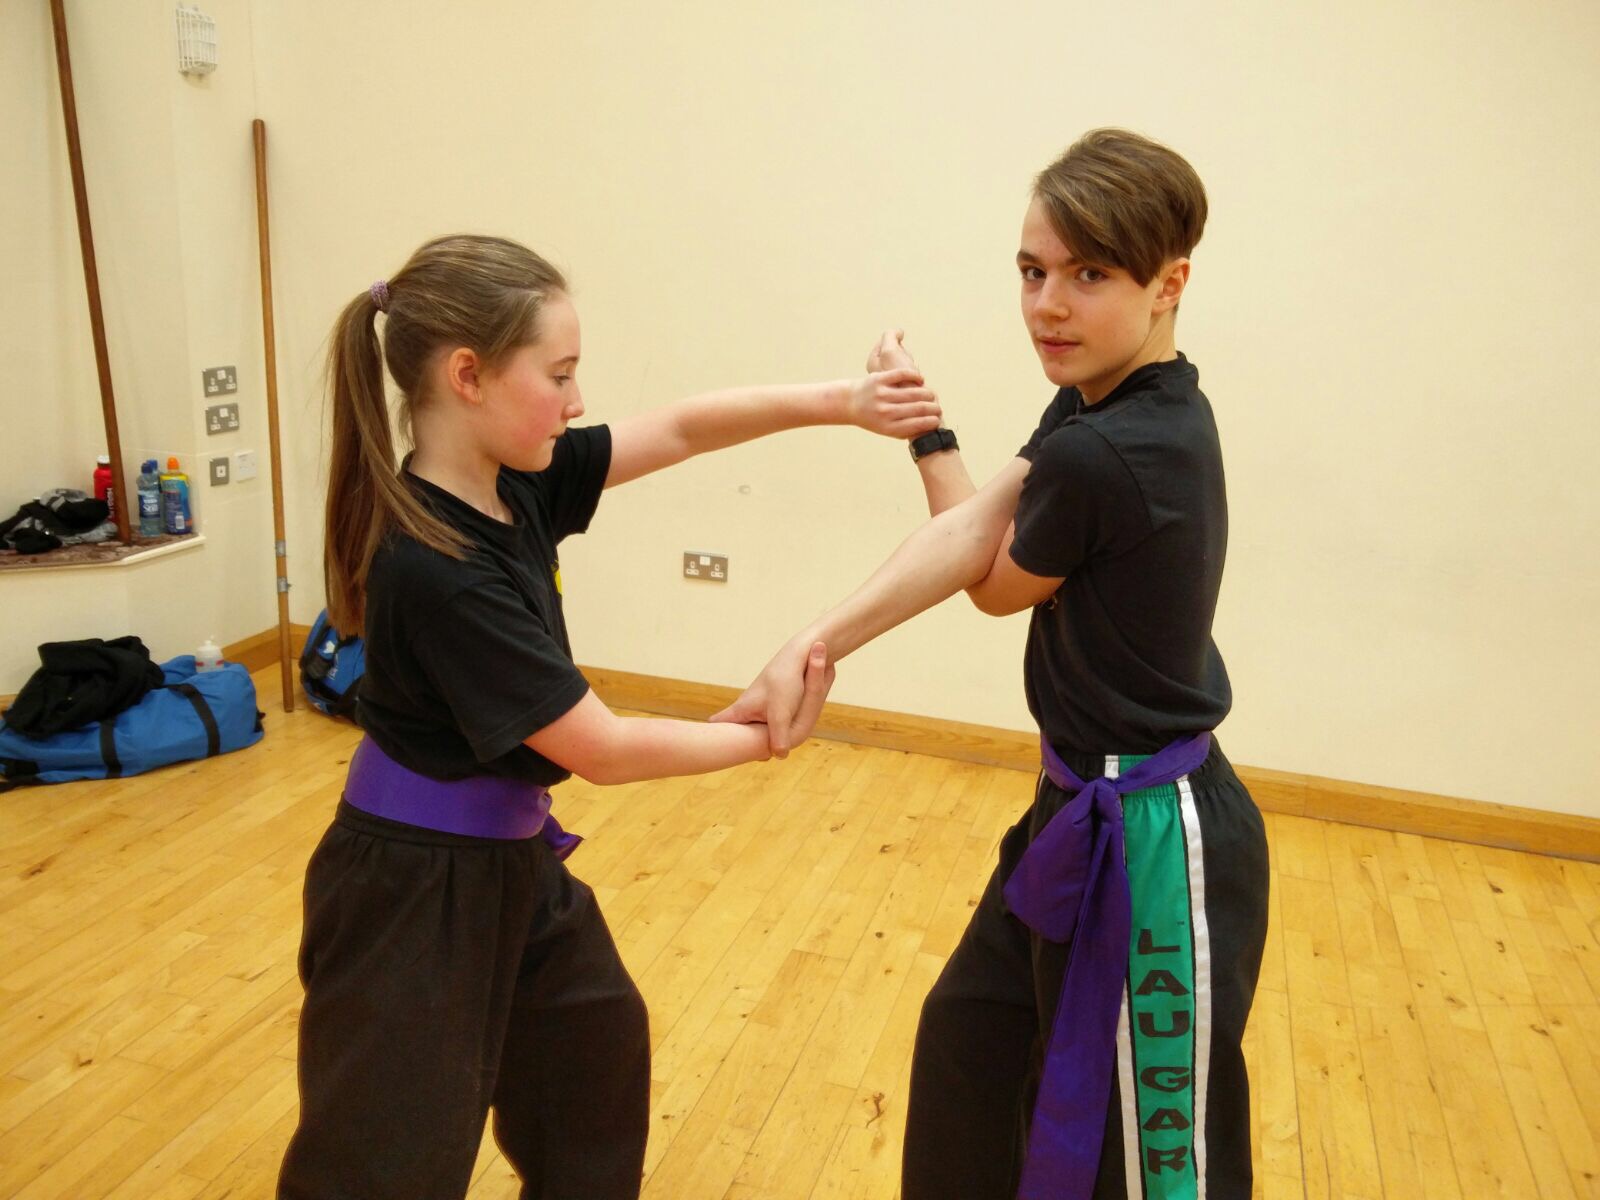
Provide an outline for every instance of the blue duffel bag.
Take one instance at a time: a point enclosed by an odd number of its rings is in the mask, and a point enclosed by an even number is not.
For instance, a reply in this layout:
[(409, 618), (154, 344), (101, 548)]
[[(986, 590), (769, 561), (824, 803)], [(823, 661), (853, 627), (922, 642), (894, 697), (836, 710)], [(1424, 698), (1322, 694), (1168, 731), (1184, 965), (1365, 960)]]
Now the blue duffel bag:
[(235, 663), (205, 672), (196, 672), (194, 656), (182, 655), (161, 664), (165, 683), (113, 718), (39, 739), (24, 736), (0, 721), (0, 788), (25, 783), (54, 783), (85, 779), (131, 776), (171, 763), (210, 757), (252, 745), (263, 736), (262, 713), (256, 708), (256, 690), (246, 667)]
[(299, 660), (302, 685), (311, 704), (321, 712), (358, 723), (357, 706), (364, 673), (364, 641), (359, 635), (343, 635), (334, 627), (325, 608), (318, 616), (309, 633)]

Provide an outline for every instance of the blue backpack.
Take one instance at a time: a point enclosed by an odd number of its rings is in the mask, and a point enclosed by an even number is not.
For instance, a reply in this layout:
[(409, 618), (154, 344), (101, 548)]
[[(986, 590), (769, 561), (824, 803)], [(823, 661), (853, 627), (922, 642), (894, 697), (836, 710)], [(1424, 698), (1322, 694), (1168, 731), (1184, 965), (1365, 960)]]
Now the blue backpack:
[(355, 710), (364, 671), (364, 643), (358, 635), (344, 636), (329, 623), (327, 611), (323, 610), (313, 625), (299, 660), (302, 686), (311, 704), (326, 714), (355, 720)]
[(196, 673), (194, 656), (185, 654), (161, 664), (165, 683), (112, 718), (38, 739), (27, 737), (0, 721), (0, 790), (24, 783), (55, 783), (75, 780), (131, 776), (171, 763), (210, 757), (254, 744), (263, 736), (262, 713), (256, 709), (256, 692), (248, 670), (240, 664), (226, 664), (220, 669)]

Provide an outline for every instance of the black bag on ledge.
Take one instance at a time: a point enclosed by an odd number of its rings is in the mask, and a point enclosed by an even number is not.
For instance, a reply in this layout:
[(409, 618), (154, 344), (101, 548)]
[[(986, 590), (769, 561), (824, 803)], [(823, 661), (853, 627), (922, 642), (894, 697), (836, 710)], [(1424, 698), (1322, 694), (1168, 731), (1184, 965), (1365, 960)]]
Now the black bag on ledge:
[(55, 489), (23, 505), (14, 516), (0, 522), (0, 549), (30, 555), (46, 553), (65, 545), (102, 542), (117, 536), (116, 524), (110, 520), (107, 503), (73, 489)]

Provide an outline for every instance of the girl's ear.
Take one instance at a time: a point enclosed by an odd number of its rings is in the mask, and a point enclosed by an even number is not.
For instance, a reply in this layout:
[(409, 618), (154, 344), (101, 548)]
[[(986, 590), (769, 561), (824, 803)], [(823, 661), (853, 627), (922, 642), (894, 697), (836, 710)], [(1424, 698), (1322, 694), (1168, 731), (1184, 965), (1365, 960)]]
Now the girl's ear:
[(474, 351), (466, 347), (456, 347), (445, 356), (443, 367), (446, 385), (450, 391), (468, 403), (475, 404), (481, 403), (480, 378), (482, 370), (481, 361)]

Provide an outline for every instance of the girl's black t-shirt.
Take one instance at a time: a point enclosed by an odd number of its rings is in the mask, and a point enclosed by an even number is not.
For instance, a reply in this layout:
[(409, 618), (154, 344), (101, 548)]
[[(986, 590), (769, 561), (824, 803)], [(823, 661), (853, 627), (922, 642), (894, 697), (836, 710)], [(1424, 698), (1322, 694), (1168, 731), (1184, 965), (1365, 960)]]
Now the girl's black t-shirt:
[(558, 546), (565, 537), (588, 529), (611, 463), (611, 431), (602, 425), (569, 429), (557, 440), (551, 466), (534, 474), (501, 468), (497, 490), (515, 519), (511, 525), (497, 521), (422, 478), (405, 476), (420, 498), (472, 543), (464, 560), (456, 560), (396, 532), (375, 553), (366, 585), (366, 670), (358, 706), (359, 723), (387, 754), (415, 772), (443, 780), (492, 773), (551, 787), (571, 774), (525, 745), (523, 740), (571, 710), (589, 690), (587, 681), (574, 664), (563, 614)]

